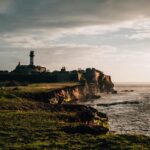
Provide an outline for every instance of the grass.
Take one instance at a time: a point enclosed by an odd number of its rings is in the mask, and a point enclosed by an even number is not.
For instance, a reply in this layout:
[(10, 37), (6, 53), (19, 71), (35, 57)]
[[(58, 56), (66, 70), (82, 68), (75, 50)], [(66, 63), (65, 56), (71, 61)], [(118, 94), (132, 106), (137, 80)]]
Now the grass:
[(61, 112), (54, 113), (47, 111), (17, 111), (1, 110), (0, 113), (0, 148), (3, 149), (50, 149), (89, 149), (103, 149), (133, 149), (138, 150), (142, 149), (145, 150), (150, 148), (150, 138), (145, 136), (127, 135), (113, 135), (111, 134), (103, 135), (81, 134), (80, 133), (76, 134), (69, 134), (65, 133), (62, 129), (63, 126), (68, 126), (68, 124), (72, 126), (75, 124), (78, 125), (81, 123), (70, 123), (65, 119), (74, 113), (67, 114), (69, 113)]
[[(77, 115), (77, 110), (73, 110), (59, 109), (56, 107), (51, 107), (47, 104), (26, 99), (25, 97), (20, 97), (18, 93), (24, 92), (21, 90), (17, 90), (17, 95), (14, 90), (9, 88), (5, 88), (0, 90), (0, 150), (11, 149), (15, 150), (20, 149), (40, 149), (38, 150), (44, 149), (48, 149), (52, 150), (59, 149), (63, 149), (68, 150), (72, 149), (76, 150), (83, 149), (112, 150), (110, 149), (119, 150), (150, 150), (150, 137), (139, 135), (125, 135), (103, 134), (97, 134), (79, 133), (69, 133), (64, 130), (64, 127), (71, 128), (77, 127), (83, 125), (80, 121), (76, 121), (75, 119)], [(39, 85), (31, 85), (29, 87), (35, 88)], [(29, 90), (28, 87), (24, 87), (27, 88), (26, 92)]]
[(45, 92), (57, 89), (59, 89), (67, 87), (72, 87), (80, 84), (76, 82), (68, 82), (66, 83), (39, 83), (29, 84), (25, 86), (20, 86), (22, 85), (18, 86), (14, 86), (6, 87), (5, 86), (1, 88), (1, 90), (5, 90), (10, 91), (14, 90), (16, 88), (18, 88), (16, 89), (20, 91), (18, 92), (25, 92), (32, 93), (41, 92)]
[(33, 100), (45, 102), (49, 102), (49, 101), (51, 97), (54, 93), (52, 93), (56, 90), (59, 90), (67, 88), (74, 88), (76, 86), (80, 85), (80, 83), (70, 82), (68, 83), (41, 83), (29, 84), (25, 86), (20, 86), (22, 85), (16, 86), (8, 86), (10, 87), (5, 86), (1, 86), (0, 89), (0, 98), (3, 97), (9, 98), (13, 98), (14, 97), (16, 99), (23, 98)]
[(28, 99), (32, 100), (48, 102), (50, 98), (51, 94), (52, 91), (58, 89), (56, 90), (69, 87), (73, 87), (79, 85), (79, 83), (76, 83), (70, 82), (68, 83), (41, 83), (29, 84), (25, 86), (20, 86), (22, 85), (16, 86), (8, 86), (10, 87), (5, 86), (1, 86), (0, 89), (0, 99), (13, 99), (13, 98), (18, 100), (21, 99)]

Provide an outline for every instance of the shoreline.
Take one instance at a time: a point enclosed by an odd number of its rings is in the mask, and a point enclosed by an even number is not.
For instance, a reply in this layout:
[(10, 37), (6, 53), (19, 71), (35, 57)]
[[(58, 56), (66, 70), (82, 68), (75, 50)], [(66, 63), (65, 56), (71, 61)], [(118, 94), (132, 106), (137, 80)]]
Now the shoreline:
[(108, 121), (106, 114), (102, 113), (91, 107), (83, 105), (69, 103), (67, 104), (53, 104), (53, 105), (43, 101), (45, 99), (43, 96), (43, 100), (39, 101), (39, 99), (34, 99), (33, 94), (43, 93), (47, 93), (48, 88), (43, 90), (41, 87), (39, 91), (38, 85), (33, 85), (26, 88), (20, 87), (15, 87), (11, 88), (7, 87), (0, 89), (0, 148), (5, 149), (50, 149), (75, 149), (84, 148), (97, 149), (100, 147), (107, 149), (117, 149), (123, 147), (136, 149), (141, 148), (150, 148), (149, 143), (150, 137), (139, 135), (133, 135), (127, 134), (121, 135), (117, 134), (117, 135), (109, 132)]

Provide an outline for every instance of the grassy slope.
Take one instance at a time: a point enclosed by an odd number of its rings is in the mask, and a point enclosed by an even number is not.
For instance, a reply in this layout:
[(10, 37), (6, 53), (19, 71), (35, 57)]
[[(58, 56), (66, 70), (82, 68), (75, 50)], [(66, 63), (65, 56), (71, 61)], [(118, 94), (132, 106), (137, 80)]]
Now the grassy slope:
[(53, 113), (45, 111), (0, 111), (0, 145), (1, 149), (13, 148), (16, 149), (42, 149), (46, 148), (61, 149), (82, 149), (80, 148), (102, 149), (106, 148), (107, 149), (136, 149), (134, 150), (141, 149), (150, 149), (149, 142), (150, 138), (142, 136), (120, 135), (102, 135), (80, 134), (69, 134), (65, 133), (62, 129), (63, 126), (68, 126), (68, 124), (74, 126), (80, 123), (70, 123), (66, 121), (67, 117), (74, 114), (67, 114), (63, 112), (58, 113)]
[(47, 109), (46, 104), (43, 107), (40, 102), (29, 101), (26, 99), (21, 98), (14, 95), (12, 97), (12, 92), (10, 92), (10, 89), (1, 89), (0, 92), (0, 149), (76, 149), (103, 149), (101, 150), (108, 149), (133, 149), (137, 150), (144, 149), (150, 149), (150, 137), (131, 135), (110, 135), (112, 134), (103, 135), (85, 134), (87, 133), (81, 134), (82, 133), (71, 134), (64, 132), (63, 127), (77, 126), (81, 124), (80, 122), (70, 122), (68, 118), (73, 117), (77, 114), (73, 111), (68, 112), (64, 110), (59, 110), (61, 111), (55, 110), (51, 111)]
[(45, 92), (50, 91), (55, 89), (59, 89), (67, 87), (72, 87), (80, 84), (76, 82), (69, 82), (67, 83), (39, 83), (31, 84), (24, 86), (15, 86), (5, 87), (4, 86), (2, 90), (11, 90), (16, 88), (14, 87), (17, 87), (19, 90), (19, 92), (30, 92), (28, 93), (33, 92), (31, 93), (36, 92)]
[(7, 86), (0, 87), (0, 98), (7, 99), (11, 98), (18, 99), (26, 98), (32, 100), (48, 102), (51, 94), (49, 93), (52, 91), (64, 88), (73, 87), (78, 85), (80, 84), (76, 82), (71, 82), (67, 83), (43, 83), (33, 84), (29, 84), (25, 86), (13, 86), (5, 87)]

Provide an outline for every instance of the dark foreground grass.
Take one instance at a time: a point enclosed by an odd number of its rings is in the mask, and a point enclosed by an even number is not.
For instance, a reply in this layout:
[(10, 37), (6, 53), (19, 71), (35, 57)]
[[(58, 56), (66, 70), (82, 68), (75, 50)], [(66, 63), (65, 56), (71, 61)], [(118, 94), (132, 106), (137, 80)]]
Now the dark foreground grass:
[(69, 150), (75, 149), (73, 150), (83, 149), (88, 150), (92, 149), (103, 150), (109, 150), (113, 149), (118, 150), (150, 150), (150, 137), (139, 135), (120, 135), (106, 134), (108, 135), (100, 134), (102, 135), (92, 133), (88, 134), (89, 132), (82, 133), (78, 132), (73, 134), (69, 132), (66, 132), (66, 129), (76, 129), (79, 125), (80, 127), (84, 124), (75, 119), (77, 114), (75, 109), (71, 106), (71, 110), (65, 111), (67, 110), (63, 109), (52, 107), (46, 104), (28, 100), (12, 93), (6, 89), (0, 91), (0, 149), (3, 150), (12, 149), (16, 150), (19, 149), (23, 150), (31, 149), (35, 150), (37, 149), (41, 150), (45, 149), (54, 150), (60, 149)]
[(62, 112), (57, 113), (44, 111), (16, 111), (0, 110), (0, 149), (103, 149), (131, 149), (139, 150), (141, 149), (146, 150), (150, 149), (150, 142), (149, 144), (150, 138), (144, 136), (124, 135), (110, 135), (112, 134), (103, 135), (81, 134), (68, 134), (63, 131), (62, 127), (70, 125), (71, 126), (76, 126), (81, 123), (70, 123), (66, 121), (67, 117), (75, 114), (70, 113), (70, 114)]

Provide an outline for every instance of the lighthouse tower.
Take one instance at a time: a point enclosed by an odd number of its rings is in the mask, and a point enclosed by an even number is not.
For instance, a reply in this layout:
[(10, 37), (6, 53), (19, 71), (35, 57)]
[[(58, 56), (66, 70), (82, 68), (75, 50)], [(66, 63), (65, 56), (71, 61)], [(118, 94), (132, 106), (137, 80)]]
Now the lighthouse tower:
[(30, 51), (30, 56), (29, 54), (30, 58), (30, 66), (34, 66), (34, 51)]

